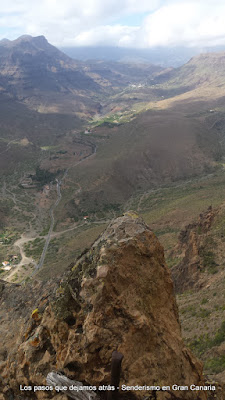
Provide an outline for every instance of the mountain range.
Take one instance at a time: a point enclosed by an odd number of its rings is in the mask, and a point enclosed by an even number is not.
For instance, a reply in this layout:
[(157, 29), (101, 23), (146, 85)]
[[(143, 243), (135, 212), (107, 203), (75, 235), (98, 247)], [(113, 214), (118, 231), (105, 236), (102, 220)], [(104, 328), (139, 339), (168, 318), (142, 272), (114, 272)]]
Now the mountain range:
[(200, 54), (216, 52), (220, 52), (225, 50), (224, 46), (206, 47), (157, 47), (144, 49), (128, 48), (119, 47), (93, 46), (91, 47), (87, 46), (81, 47), (64, 47), (60, 49), (72, 58), (85, 61), (92, 60), (116, 61), (126, 63), (143, 63), (147, 64), (150, 63), (163, 66), (164, 68), (181, 66), (187, 62), (194, 56)]
[(98, 94), (107, 95), (114, 92), (119, 88), (144, 78), (150, 76), (163, 68), (149, 65), (126, 65), (114, 63), (111, 65), (102, 62), (84, 63), (80, 61), (74, 60), (53, 46), (49, 44), (43, 36), (33, 37), (26, 35), (13, 41), (5, 40), (0, 41), (0, 46), (1, 52), (0, 57), (1, 71), (0, 84), (1, 92), (9, 94), (16, 99), (25, 103), (30, 108), (43, 112), (53, 112), (73, 114), (73, 113), (88, 116), (98, 111), (99, 105)]
[[(10, 269), (0, 269), (4, 281), (0, 286), (3, 294), (3, 305), (9, 293), (9, 302), (1, 315), (4, 321), (3, 336), (12, 316), (8, 312), (19, 298), (29, 301), (29, 313), (33, 305), (32, 289), (38, 288), (34, 300), (44, 306), (46, 297), (45, 286), (49, 282), (50, 291), (54, 288), (56, 296), (65, 302), (68, 311), (67, 300), (77, 296), (69, 289), (76, 291), (82, 267), (75, 262), (83, 254), (88, 273), (100, 269), (105, 274), (104, 248), (101, 248), (103, 264), (98, 264), (98, 240), (86, 259), (87, 250), (105, 229), (110, 220), (132, 209), (139, 213), (154, 231), (163, 245), (167, 264), (171, 267), (177, 295), (184, 336), (188, 345), (205, 363), (205, 370), (224, 382), (224, 365), (223, 284), (223, 255), (225, 179), (224, 175), (225, 155), (225, 52), (195, 55), (183, 65), (169, 68), (169, 61), (162, 66), (145, 63), (109, 61), (108, 56), (103, 60), (75, 60), (50, 44), (43, 36), (33, 37), (25, 35), (13, 41), (4, 39), (0, 43), (0, 160), (1, 177), (0, 204), (1, 211), (0, 258)], [(52, 339), (46, 340), (44, 324), (45, 318), (57, 325), (57, 336), (62, 326), (67, 335), (80, 334), (82, 325), (72, 313), (62, 324), (47, 310), (41, 323), (41, 342), (37, 344), (39, 361), (45, 363), (45, 351), (49, 352), (47, 365), (55, 366), (54, 334), (51, 328), (48, 332)], [(63, 367), (73, 379), (77, 368), (82, 379), (86, 379), (83, 366), (67, 356)], [(139, 217), (131, 211), (127, 225), (120, 225), (122, 243), (127, 243), (126, 233), (142, 227), (133, 222)], [(59, 283), (65, 270), (68, 275), (72, 267), (71, 281), (64, 291)], [(34, 345), (39, 326), (32, 323), (28, 335)], [(27, 376), (27, 363), (33, 356), (32, 352), (24, 358), (23, 379)], [(137, 323), (145, 326), (144, 307), (142, 303), (143, 316), (135, 316)], [(23, 286), (19, 286), (13, 301), (13, 286), (24, 284), (26, 294), (22, 298)], [(162, 260), (163, 249), (148, 256)], [(20, 350), (30, 344), (21, 337)], [(13, 327), (18, 330), (20, 307)], [(114, 314), (126, 320), (126, 315), (119, 315), (119, 305)], [(10, 333), (6, 352), (14, 339)], [(16, 374), (13, 366), (4, 371)], [(86, 309), (82, 313), (76, 312), (83, 321)], [(24, 310), (23, 315), (25, 324), (29, 317)], [(0, 354), (5, 363), (9, 355)], [(220, 358), (218, 366), (215, 360), (217, 352)], [(198, 364), (199, 377), (202, 377), (200, 364)], [(220, 287), (221, 295), (216, 293), (216, 287)], [(98, 301), (93, 297), (94, 305), (98, 307)], [(183, 345), (178, 350), (186, 354)], [(134, 280), (133, 289), (139, 283)], [(189, 330), (188, 321), (193, 325)], [(73, 326), (80, 331), (75, 332)]]
[[(2, 136), (11, 140), (27, 137), (28, 141), (36, 145), (35, 150), (38, 154), (40, 147), (59, 144), (63, 139), (63, 132), (74, 129), (77, 134), (89, 124), (94, 133), (89, 137), (100, 148), (91, 168), (92, 180), (96, 193), (105, 192), (101, 199), (112, 197), (116, 203), (124, 201), (136, 190), (144, 190), (153, 185), (195, 175), (213, 167), (215, 160), (223, 156), (223, 119), (219, 113), (223, 103), (225, 83), (223, 73), (225, 53), (214, 53), (197, 56), (181, 67), (165, 69), (161, 67), (147, 64), (127, 64), (115, 62), (95, 61), (84, 62), (72, 59), (48, 43), (42, 35), (35, 38), (25, 35), (13, 41), (4, 39), (0, 43), (0, 100), (2, 104), (1, 120)], [(85, 180), (90, 191), (89, 178), (84, 178), (83, 185), (85, 190)], [(214, 119), (218, 120), (217, 125), (209, 126)], [(104, 175), (104, 185), (98, 176)], [(88, 162), (81, 168), (89, 168)], [(3, 156), (9, 155), (8, 150)], [(86, 177), (91, 176), (85, 172)], [(77, 172), (79, 177), (79, 166)]]

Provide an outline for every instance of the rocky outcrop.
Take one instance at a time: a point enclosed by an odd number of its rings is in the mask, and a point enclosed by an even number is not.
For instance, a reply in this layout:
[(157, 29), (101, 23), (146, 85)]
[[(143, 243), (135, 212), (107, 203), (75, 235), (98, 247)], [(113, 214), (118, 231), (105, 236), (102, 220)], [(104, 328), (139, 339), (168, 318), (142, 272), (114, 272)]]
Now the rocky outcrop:
[[(0, 392), (5, 400), (10, 390), (14, 397), (20, 399), (19, 385), (45, 385), (47, 373), (53, 370), (59, 370), (70, 378), (93, 385), (110, 384), (110, 364), (112, 352), (116, 349), (123, 354), (121, 384), (131, 385), (198, 385), (203, 384), (202, 365), (183, 344), (177, 309), (170, 273), (165, 263), (163, 249), (155, 235), (137, 214), (128, 211), (124, 216), (114, 220), (94, 244), (89, 251), (82, 255), (62, 280), (55, 291), (53, 300), (42, 303), (42, 311), (37, 307), (30, 316), (27, 325), (22, 327), (22, 333), (15, 347), (7, 350), (7, 356), (0, 365), (0, 374), (4, 384)], [(177, 399), (193, 400), (197, 398), (202, 400), (206, 399), (205, 392), (168, 390), (164, 392), (149, 392), (135, 391), (121, 394), (120, 399), (140, 399), (149, 398), (163, 400)], [(27, 398), (37, 399), (58, 398), (52, 393), (38, 391), (34, 393), (26, 393)]]
[(213, 210), (211, 206), (206, 211), (200, 214), (197, 222), (188, 225), (179, 235), (179, 244), (173, 252), (173, 255), (180, 252), (183, 256), (181, 262), (174, 266), (171, 270), (176, 292), (181, 293), (192, 288), (202, 288), (207, 282), (208, 274), (204, 274), (206, 267), (204, 259), (205, 253), (207, 257), (205, 239), (218, 212), (218, 209)]

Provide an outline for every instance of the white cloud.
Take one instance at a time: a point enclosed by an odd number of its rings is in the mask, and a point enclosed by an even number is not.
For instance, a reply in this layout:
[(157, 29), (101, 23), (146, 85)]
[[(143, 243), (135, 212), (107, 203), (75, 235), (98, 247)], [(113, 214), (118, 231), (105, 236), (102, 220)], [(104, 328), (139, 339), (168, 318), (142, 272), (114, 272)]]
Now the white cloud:
[(225, 26), (224, 22), (225, 14), (225, 5), (219, 1), (217, 6), (210, 1), (186, 2), (178, 2), (164, 6), (146, 18), (141, 28), (140, 36), (144, 41), (144, 45), (148, 47), (156, 46), (181, 45), (189, 46), (202, 45), (206, 45), (220, 38), (225, 42)]
[[(157, 8), (162, 0), (70, 0), (41, 0), (37, 1), (23, 0), (8, 0), (6, 5), (0, 5), (0, 13), (1, 27), (6, 27), (15, 28), (15, 32), (11, 31), (10, 38), (17, 34), (19, 26), (21, 33), (19, 34), (45, 35), (51, 43), (58, 45), (73, 44), (80, 44), (74, 38), (80, 38), (82, 42), (85, 37), (89, 37), (91, 43), (91, 35), (85, 32), (94, 32), (95, 40), (103, 41), (99, 32), (105, 33), (107, 38), (111, 41), (114, 32), (115, 36), (114, 43), (123, 39), (123, 33), (128, 31), (127, 27), (118, 28), (117, 20), (124, 16), (137, 13), (151, 12)], [(121, 38), (117, 35), (120, 30)], [(134, 28), (130, 27), (131, 33)], [(5, 36), (2, 32), (2, 37)]]
[[(49, 42), (58, 46), (75, 45), (110, 45), (134, 47), (171, 46), (179, 45), (192, 46), (197, 45), (201, 46), (225, 43), (225, 7), (224, 0), (130, 0), (40, 0), (36, 1), (24, 0), (8, 0), (5, 4), (1, 3), (0, 8), (0, 32), (2, 37), (15, 38), (19, 34), (45, 35)], [(122, 18), (126, 22), (126, 16), (148, 13), (139, 27), (119, 24), (117, 21)]]
[(79, 34), (74, 38), (73, 43), (76, 43), (82, 46), (99, 44), (97, 45), (106, 45), (104, 44), (115, 46), (129, 46), (133, 44), (133, 39), (135, 41), (136, 33), (139, 28), (126, 26), (116, 25), (111, 26), (109, 25), (99, 26), (88, 31), (84, 31)]

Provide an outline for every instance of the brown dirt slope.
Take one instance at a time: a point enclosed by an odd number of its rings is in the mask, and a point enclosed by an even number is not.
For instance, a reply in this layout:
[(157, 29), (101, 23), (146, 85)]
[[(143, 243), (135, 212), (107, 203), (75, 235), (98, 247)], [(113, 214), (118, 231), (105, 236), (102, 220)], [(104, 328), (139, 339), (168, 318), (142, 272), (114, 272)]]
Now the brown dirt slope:
[[(212, 152), (213, 146), (208, 145), (206, 150), (199, 142), (199, 138), (206, 144), (209, 136), (214, 137), (213, 133), (208, 131), (205, 122), (195, 118), (188, 118), (185, 112), (178, 112), (173, 109), (161, 111), (149, 111), (140, 115), (133, 121), (115, 128), (99, 127), (93, 132), (92, 139), (97, 141), (97, 152), (94, 158), (88, 160), (69, 173), (82, 185), (82, 190), (79, 196), (79, 204), (88, 215), (97, 211), (103, 210), (105, 206), (121, 204), (139, 191), (144, 191), (166, 183), (198, 176), (215, 168), (214, 156)], [(76, 211), (74, 205), (64, 201), (61, 213), (70, 215)], [(209, 146), (211, 150), (210, 155)]]

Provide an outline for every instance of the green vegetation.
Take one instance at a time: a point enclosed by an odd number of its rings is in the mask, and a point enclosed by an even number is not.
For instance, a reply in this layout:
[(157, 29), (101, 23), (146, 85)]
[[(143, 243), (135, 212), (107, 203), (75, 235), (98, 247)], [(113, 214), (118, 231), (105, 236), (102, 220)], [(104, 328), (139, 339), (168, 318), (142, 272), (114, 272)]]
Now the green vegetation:
[(62, 240), (58, 239), (55, 238), (51, 240), (48, 248), (48, 253), (47, 255), (49, 261), (50, 259), (53, 263), (55, 259), (56, 261), (57, 254), (59, 250), (61, 242), (61, 241)]
[(196, 316), (197, 314), (196, 307), (194, 305), (190, 305), (185, 308), (181, 310), (181, 314), (188, 314), (190, 313), (192, 317)]
[(18, 278), (18, 274), (16, 273), (13, 277), (12, 282), (16, 282)]
[[(205, 318), (209, 317), (211, 313), (212, 312), (204, 308), (200, 307), (199, 312), (195, 305), (189, 305), (181, 310), (180, 313), (184, 315), (189, 314), (190, 314), (191, 317), (199, 317), (204, 319)], [(200, 303), (203, 304), (205, 304), (205, 301), (204, 301)]]
[(37, 261), (40, 257), (42, 253), (45, 241), (45, 240), (40, 238), (36, 238), (35, 240), (28, 242), (24, 245), (24, 250), (27, 257), (32, 257)]
[(52, 173), (49, 171), (45, 169), (42, 169), (38, 166), (37, 165), (36, 172), (34, 179), (42, 185), (46, 184), (54, 180), (56, 177), (60, 172), (60, 170), (57, 171), (57, 173)]
[(48, 233), (50, 228), (50, 224), (49, 224), (45, 226), (39, 235), (40, 236), (46, 236)]
[(201, 307), (198, 315), (202, 318), (207, 318), (211, 313), (209, 310), (202, 308)]
[(212, 339), (208, 334), (201, 335), (198, 339), (193, 340), (189, 345), (192, 350), (199, 356), (200, 356), (207, 350), (212, 348), (212, 347), (220, 345), (221, 343), (225, 341), (225, 321), (223, 321), (220, 327)]
[(207, 303), (208, 303), (209, 300), (207, 298), (203, 298), (201, 301), (202, 306), (203, 305)]
[(218, 272), (217, 265), (217, 264), (215, 261), (215, 254), (212, 250), (208, 250), (204, 247), (203, 246), (200, 250), (200, 257), (201, 255), (203, 262), (203, 266), (208, 269), (207, 270), (209, 273), (214, 274)]
[(60, 154), (65, 154), (69, 152), (66, 150), (60, 150), (55, 153)]
[(100, 126), (104, 126), (108, 128), (113, 128), (113, 127), (121, 125), (122, 123), (126, 123), (130, 121), (133, 114), (131, 111), (123, 111), (123, 114), (122, 112), (117, 114), (110, 114), (101, 119), (92, 122), (91, 125), (94, 127)]
[(0, 244), (7, 245), (11, 244), (19, 237), (18, 232), (14, 229), (8, 229), (3, 232), (5, 233), (0, 234)]
[(177, 257), (167, 257), (166, 260), (167, 265), (170, 269), (171, 268), (179, 263), (180, 259)]
[(225, 368), (225, 355), (223, 355), (218, 357), (212, 358), (207, 360), (204, 365), (204, 369), (210, 373), (218, 373), (222, 372)]

